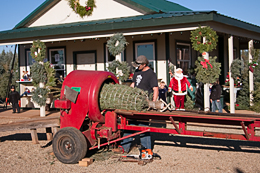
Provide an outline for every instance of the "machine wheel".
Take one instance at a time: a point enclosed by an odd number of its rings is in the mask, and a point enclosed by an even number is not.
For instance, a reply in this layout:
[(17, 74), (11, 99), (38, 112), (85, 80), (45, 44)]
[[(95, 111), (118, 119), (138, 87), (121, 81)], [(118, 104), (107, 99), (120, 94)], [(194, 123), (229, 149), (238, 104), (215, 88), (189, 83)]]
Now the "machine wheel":
[(74, 164), (83, 159), (86, 154), (87, 150), (87, 142), (85, 136), (77, 129), (73, 127), (67, 127), (60, 129), (55, 135), (53, 141), (53, 151), (58, 160), (62, 162), (63, 163), (70, 164)]

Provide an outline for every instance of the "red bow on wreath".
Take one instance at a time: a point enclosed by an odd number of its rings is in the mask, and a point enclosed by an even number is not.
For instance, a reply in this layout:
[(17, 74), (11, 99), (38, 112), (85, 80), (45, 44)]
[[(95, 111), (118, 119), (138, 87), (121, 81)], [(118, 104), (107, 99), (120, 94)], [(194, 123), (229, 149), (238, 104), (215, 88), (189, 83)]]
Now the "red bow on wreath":
[(85, 8), (86, 10), (87, 11), (91, 10), (91, 7), (86, 6)]
[(208, 63), (209, 64), (211, 68), (213, 68), (211, 64), (210, 65), (209, 60), (205, 59), (205, 61), (201, 61), (200, 63), (203, 67), (204, 68), (208, 69), (207, 64)]

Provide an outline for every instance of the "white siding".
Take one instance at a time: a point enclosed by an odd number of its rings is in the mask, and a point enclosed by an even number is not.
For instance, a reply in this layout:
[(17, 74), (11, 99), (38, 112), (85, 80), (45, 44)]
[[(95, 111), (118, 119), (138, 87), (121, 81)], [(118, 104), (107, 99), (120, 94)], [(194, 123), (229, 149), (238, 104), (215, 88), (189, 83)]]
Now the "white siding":
[[(82, 18), (71, 9), (67, 0), (62, 0), (58, 3), (32, 24), (29, 26), (31, 27), (58, 24), (70, 23), (79, 22), (97, 20), (124, 17), (142, 15), (142, 13), (136, 11), (113, 0), (95, 0), (96, 4), (96, 8), (94, 8), (92, 15), (93, 16), (86, 16)], [(80, 0), (80, 4), (85, 7), (85, 2), (88, 2), (85, 0)]]

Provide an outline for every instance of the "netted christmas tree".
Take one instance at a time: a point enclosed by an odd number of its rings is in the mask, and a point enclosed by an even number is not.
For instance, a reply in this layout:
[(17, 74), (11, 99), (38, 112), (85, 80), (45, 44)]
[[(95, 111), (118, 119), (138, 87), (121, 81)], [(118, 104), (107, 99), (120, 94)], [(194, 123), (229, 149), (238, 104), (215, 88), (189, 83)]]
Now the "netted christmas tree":
[(148, 100), (148, 93), (138, 88), (132, 88), (128, 86), (124, 85), (114, 84), (104, 84), (104, 85), (101, 90), (100, 95), (100, 106), (101, 110), (108, 109), (119, 109), (130, 110), (143, 111), (147, 109), (149, 105)]
[[(34, 58), (36, 62), (32, 65), (31, 70), (31, 76), (33, 80), (33, 83), (36, 88), (36, 89), (33, 93), (32, 99), (38, 104), (41, 106), (45, 106), (48, 92), (50, 91), (48, 87), (56, 85), (55, 84), (55, 79), (54, 77), (55, 71), (54, 69), (50, 67), (50, 63), (49, 62), (45, 62), (44, 64), (43, 60), (45, 59), (46, 47), (44, 43), (39, 40), (33, 42), (33, 44), (31, 48), (31, 54), (32, 58)], [(42, 84), (42, 86), (39, 85)]]
[(195, 63), (196, 67), (195, 69), (196, 75), (196, 80), (205, 84), (208, 83), (212, 83), (216, 82), (216, 81), (219, 77), (221, 70), (221, 63), (216, 62), (217, 57), (216, 56), (214, 57), (209, 57), (209, 62), (207, 63), (203, 57), (198, 57), (198, 59)]

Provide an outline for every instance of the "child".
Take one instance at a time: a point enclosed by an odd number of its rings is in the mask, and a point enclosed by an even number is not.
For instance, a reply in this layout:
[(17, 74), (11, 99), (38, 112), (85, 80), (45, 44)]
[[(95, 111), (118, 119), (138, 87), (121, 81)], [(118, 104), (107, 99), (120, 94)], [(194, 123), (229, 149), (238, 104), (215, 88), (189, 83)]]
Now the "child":
[(20, 108), (18, 104), (19, 99), (20, 101), (20, 96), (18, 92), (16, 90), (15, 92), (15, 87), (13, 84), (11, 87), (11, 93), (9, 95), (9, 102), (10, 102), (12, 103), (13, 113), (16, 113), (16, 109), (17, 109), (17, 113), (20, 113)]
[(167, 103), (166, 99), (168, 88), (165, 83), (164, 81), (161, 81), (159, 85), (159, 101), (161, 99), (166, 103)]

